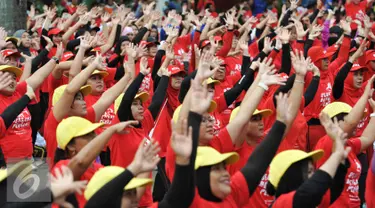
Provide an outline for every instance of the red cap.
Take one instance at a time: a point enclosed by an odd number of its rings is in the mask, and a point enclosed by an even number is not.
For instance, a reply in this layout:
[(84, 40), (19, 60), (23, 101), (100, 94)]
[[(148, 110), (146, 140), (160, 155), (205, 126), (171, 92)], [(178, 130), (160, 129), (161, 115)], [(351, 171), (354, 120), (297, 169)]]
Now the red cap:
[(21, 56), (19, 52), (11, 49), (4, 49), (6, 50), (2, 50), (1, 52), (4, 57), (8, 57), (14, 55), (19, 57)]
[(217, 41), (222, 41), (223, 40), (221, 36), (214, 36), (214, 40)]
[(181, 72), (186, 73), (183, 69), (179, 68), (181, 67), (177, 65), (169, 65), (168, 67), (168, 71), (172, 74), (171, 75), (177, 74)]
[(327, 53), (334, 52), (335, 53), (338, 49), (339, 48), (338, 45), (335, 44), (327, 48)]
[(234, 30), (233, 32), (236, 37), (239, 37), (240, 36), (240, 32), (238, 30)]
[(351, 53), (356, 51), (357, 49), (358, 48), (354, 47), (352, 49), (351, 48), (349, 52)]
[(361, 66), (360, 64), (356, 63), (354, 63), (350, 71), (352, 72), (357, 71), (361, 69), (367, 70), (367, 67), (365, 66)]
[(210, 41), (208, 40), (203, 40), (201, 43), (200, 49), (202, 49), (206, 46), (210, 44)]
[(375, 50), (369, 50), (367, 51), (366, 52), (366, 63), (368, 63), (370, 61), (375, 61)]
[(52, 35), (56, 35), (63, 32), (63, 31), (57, 28), (54, 28), (50, 30), (49, 29), (48, 36)]
[(253, 11), (249, 10), (245, 12), (244, 15), (245, 17), (249, 17), (249, 19), (252, 15), (252, 12)]
[(327, 51), (322, 48), (324, 47), (318, 46), (314, 46), (310, 48), (308, 52), (308, 56), (311, 58), (312, 62), (314, 62), (318, 61), (322, 59), (331, 57), (334, 53), (335, 52), (327, 52)]
[(65, 52), (62, 57), (61, 60), (61, 62), (67, 61), (73, 57), (74, 57), (74, 54), (72, 52), (68, 51), (69, 52)]

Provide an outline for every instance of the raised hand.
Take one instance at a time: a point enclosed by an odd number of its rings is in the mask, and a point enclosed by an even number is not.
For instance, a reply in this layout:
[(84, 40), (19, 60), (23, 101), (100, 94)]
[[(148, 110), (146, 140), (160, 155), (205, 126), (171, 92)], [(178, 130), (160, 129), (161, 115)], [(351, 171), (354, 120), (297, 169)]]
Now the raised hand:
[(137, 47), (133, 44), (135, 43), (130, 43), (128, 46), (127, 45), (125, 50), (127, 55), (133, 58), (134, 59), (135, 59), (137, 55), (137, 50), (136, 52)]
[[(184, 119), (182, 122), (176, 123), (172, 120), (171, 121), (172, 130), (172, 134), (170, 142), (171, 146), (177, 157), (179, 157), (189, 159), (191, 155), (192, 151), (192, 127), (188, 127), (187, 119)], [(189, 162), (189, 160), (186, 161)]]
[(352, 63), (354, 63), (357, 59), (363, 55), (366, 50), (366, 45), (368, 44), (367, 39), (364, 39), (359, 47), (355, 53), (350, 57), (349, 61)]
[(268, 86), (275, 85), (285, 85), (286, 80), (287, 79), (283, 77), (276, 73), (276, 70), (271, 70), (273, 71), (267, 71), (267, 72), (262, 74), (261, 76), (261, 80), (260, 82)]
[(88, 24), (88, 23), (90, 20), (90, 14), (86, 14), (82, 16), (79, 18), (79, 19), (78, 23), (83, 26), (84, 25)]
[(150, 72), (150, 68), (148, 66), (148, 59), (146, 57), (142, 57), (140, 63), (140, 73), (141, 73), (145, 76), (147, 76)]
[(320, 35), (322, 30), (323, 30), (323, 27), (318, 25), (313, 25), (311, 29), (309, 34), (309, 38), (310, 40), (314, 40), (316, 38)]
[(83, 191), (86, 187), (87, 181), (74, 181), (73, 173), (72, 172), (68, 167), (64, 166), (60, 167), (62, 168), (56, 168), (55, 171), (55, 176), (50, 175), (51, 183), (51, 190), (54, 197), (54, 203), (55, 203), (63, 207), (73, 207), (71, 204), (65, 201), (66, 197), (71, 194), (76, 192), (77, 193), (82, 194), (82, 189)]
[(288, 32), (290, 31), (284, 28), (283, 27), (278, 35), (279, 38), (282, 42), (282, 44), (286, 44), (289, 43), (290, 38), (291, 34), (291, 32)]
[(202, 82), (213, 75), (214, 74), (216, 70), (210, 70), (211, 62), (212, 61), (214, 57), (212, 53), (206, 52), (204, 53), (203, 53), (200, 59), (197, 73), (196, 77)]
[(87, 12), (87, 6), (83, 4), (81, 4), (77, 6), (77, 8), (76, 13), (80, 16)]
[(43, 38), (47, 43), (46, 48), (48, 49), (46, 50), (51, 50), (51, 49), (54, 45), (54, 44), (51, 39), (47, 36), (42, 35), (44, 36), (42, 36)]
[(264, 45), (263, 52), (267, 54), (271, 52), (273, 49), (272, 42), (269, 37), (265, 37), (264, 40)]
[(347, 133), (344, 132), (340, 127), (337, 118), (335, 118), (333, 122), (330, 117), (325, 113), (321, 111), (319, 118), (322, 126), (324, 127), (327, 134), (334, 142), (334, 153), (336, 153), (340, 155), (342, 160), (344, 160), (348, 155), (351, 149), (350, 147), (345, 148), (345, 141), (347, 138)]
[(90, 64), (94, 64), (92, 65), (96, 68), (94, 69), (106, 71), (106, 67), (104, 63), (104, 59), (97, 51), (96, 56), (95, 60)]
[(146, 56), (147, 52), (147, 49), (145, 45), (141, 44), (140, 46), (139, 44), (136, 50), (137, 52), (137, 58), (142, 58), (140, 57)]
[(233, 14), (231, 14), (227, 12), (225, 15), (225, 18), (224, 19), (227, 25), (229, 26), (233, 26), (234, 24), (234, 18)]
[(211, 47), (215, 48), (215, 49), (219, 46), (219, 42), (214, 39), (214, 36), (210, 36), (212, 37), (209, 37), (209, 39)]
[(292, 11), (296, 9), (298, 6), (298, 0), (290, 0), (290, 8)]
[(48, 8), (46, 14), (47, 14), (47, 18), (51, 20), (54, 19), (54, 18), (56, 14), (56, 8)]
[(5, 58), (1, 52), (0, 55), (0, 65), (7, 65), (9, 63), (9, 59)]
[(288, 95), (286, 94), (280, 93), (275, 97), (276, 99), (277, 107), (276, 112), (277, 110), (276, 119), (279, 121), (284, 123), (285, 124), (291, 124), (293, 121), (292, 115), (290, 113), (291, 109), (291, 105), (289, 105), (288, 99)]
[(344, 31), (344, 33), (350, 35), (351, 33), (351, 31), (350, 22), (343, 20), (340, 21), (340, 26)]
[(266, 58), (261, 62), (259, 62), (259, 75), (261, 75), (267, 72), (271, 71), (275, 69), (275, 67), (276, 66), (272, 65), (272, 60), (273, 62), (272, 58)]
[(157, 154), (159, 153), (160, 149), (158, 142), (152, 139), (148, 142), (149, 141), (145, 138), (140, 144), (132, 162), (127, 168), (129, 170), (135, 175), (137, 175), (141, 173), (148, 172), (152, 171), (156, 166), (160, 160), (160, 159)]
[(308, 70), (308, 67), (309, 63), (307, 58), (306, 60), (303, 53), (303, 51), (301, 51), (295, 50), (295, 53), (291, 52), (291, 58), (293, 67), (295, 70), (297, 75), (305, 76)]
[(151, 14), (151, 19), (152, 21), (156, 21), (160, 19), (161, 17), (161, 16), (160, 12), (156, 11), (152, 11)]
[(101, 19), (103, 23), (105, 23), (109, 21), (111, 17), (111, 15), (107, 12), (105, 12), (104, 15), (101, 16)]
[(165, 67), (161, 67), (160, 70), (162, 76), (166, 76), (169, 77), (171, 76), (171, 72), (166, 68)]
[(305, 37), (309, 30), (309, 29), (304, 30), (303, 25), (300, 21), (295, 21), (294, 26), (295, 24), (296, 29), (297, 37), (300, 41), (301, 40)]
[(175, 58), (175, 56), (173, 48), (171, 45), (169, 45), (166, 50), (166, 58), (168, 58), (170, 60), (174, 60)]
[(0, 71), (0, 90), (2, 90), (6, 88), (13, 82), (11, 74), (8, 72), (6, 72)]
[(373, 91), (374, 93), (373, 84), (375, 80), (375, 75), (373, 75), (368, 81), (364, 91), (363, 95), (367, 95), (369, 100), (371, 97), (372, 99)]
[(61, 41), (57, 46), (57, 51), (56, 49), (55, 57), (56, 57), (60, 60), (61, 59), (64, 52), (63, 44)]
[(209, 93), (207, 89), (207, 83), (204, 81), (202, 86), (202, 82), (198, 79), (197, 78), (193, 80), (191, 84), (192, 88), (192, 93), (191, 98), (190, 109), (191, 111), (196, 113), (202, 115), (207, 112), (208, 108), (210, 107), (211, 101), (213, 97), (213, 93)]
[(248, 42), (244, 40), (241, 40), (241, 42), (240, 40), (238, 44), (240, 45), (240, 48), (243, 52), (248, 51)]
[(88, 34), (84, 35), (82, 38), (81, 36), (80, 44), (80, 48), (86, 51), (87, 50), (92, 46), (90, 44), (91, 40), (91, 36)]

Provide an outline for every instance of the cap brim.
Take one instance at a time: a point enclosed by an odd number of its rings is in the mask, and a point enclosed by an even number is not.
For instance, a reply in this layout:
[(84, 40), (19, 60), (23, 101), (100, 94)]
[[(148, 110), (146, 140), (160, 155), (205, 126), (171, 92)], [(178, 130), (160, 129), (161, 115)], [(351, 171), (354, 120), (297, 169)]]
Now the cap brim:
[(253, 116), (261, 114), (259, 115), (262, 115), (262, 117), (267, 117), (272, 115), (273, 111), (269, 109), (265, 109), (261, 110), (257, 112), (254, 113)]
[(173, 75), (183, 72), (182, 73), (186, 74), (186, 71), (182, 69), (178, 70), (180, 71), (176, 71), (170, 74)]
[(10, 72), (15, 74), (17, 78), (18, 77), (22, 77), (21, 76), (23, 72), (22, 70), (16, 67), (10, 66), (6, 66), (8, 67), (5, 67), (1, 69), (0, 70), (1, 71)]
[(306, 158), (307, 158), (311, 157), (314, 163), (315, 162), (319, 160), (319, 159), (323, 157), (324, 153), (325, 152), (321, 149), (320, 149), (307, 153), (307, 156), (304, 158), (300, 160), (302, 160)]
[(353, 72), (363, 69), (361, 70), (367, 70), (369, 69), (365, 66), (360, 66), (362, 67), (356, 67), (351, 69), (350, 71)]
[(83, 129), (80, 131), (75, 135), (73, 136), (76, 137), (77, 137), (85, 135), (92, 132), (101, 127), (105, 124), (103, 123), (94, 123), (92, 124), (84, 129)]
[(106, 77), (110, 74), (106, 71), (100, 70), (96, 70), (98, 71), (94, 71), (91, 75), (91, 76), (94, 75), (98, 75), (102, 76), (102, 78)]
[(215, 111), (217, 107), (217, 103), (214, 101), (212, 99), (209, 107), (207, 111), (209, 113), (211, 113)]
[(230, 152), (228, 153), (224, 153), (222, 154), (218, 157), (210, 158), (204, 157), (204, 160), (202, 160), (203, 165), (202, 163), (196, 161), (195, 165), (195, 169), (197, 169), (201, 167), (211, 166), (214, 165), (224, 162), (228, 165), (236, 163), (239, 159), (239, 157), (238, 153), (234, 152)]
[(334, 55), (335, 52), (328, 52), (324, 54), (323, 54), (320, 59), (327, 58), (328, 58)]
[(80, 92), (84, 95), (82, 96), (86, 96), (90, 94), (91, 94), (92, 90), (91, 86), (89, 85), (85, 85), (81, 87), (80, 90)]
[(140, 99), (142, 103), (143, 103), (148, 100), (149, 96), (150, 95), (146, 92), (140, 92), (142, 93), (138, 93), (135, 97), (134, 99)]
[(151, 185), (153, 182), (153, 180), (149, 178), (134, 178), (125, 186), (124, 190), (129, 190), (134, 189), (140, 187), (145, 187), (143, 186)]
[(14, 37), (8, 37), (7, 39), (6, 37), (6, 42), (9, 41), (10, 41), (16, 44), (18, 43), (18, 39)]

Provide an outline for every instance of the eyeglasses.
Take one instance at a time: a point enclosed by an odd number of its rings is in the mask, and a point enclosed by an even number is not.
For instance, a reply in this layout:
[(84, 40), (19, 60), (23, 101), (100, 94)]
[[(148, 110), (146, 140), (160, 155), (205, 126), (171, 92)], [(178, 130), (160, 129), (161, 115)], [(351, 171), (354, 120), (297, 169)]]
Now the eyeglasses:
[(216, 120), (211, 116), (207, 116), (209, 117), (202, 117), (202, 123), (213, 122)]

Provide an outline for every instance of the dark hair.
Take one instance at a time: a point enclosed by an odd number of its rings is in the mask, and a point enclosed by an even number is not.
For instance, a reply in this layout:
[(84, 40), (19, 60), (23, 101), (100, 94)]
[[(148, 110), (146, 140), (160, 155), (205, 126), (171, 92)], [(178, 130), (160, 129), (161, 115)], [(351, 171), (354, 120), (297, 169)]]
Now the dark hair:
[(288, 193), (297, 189), (301, 185), (302, 185), (304, 181), (308, 179), (308, 162), (311, 161), (311, 158), (308, 158), (297, 162), (293, 164), (289, 167), (281, 178), (279, 182), (278, 187), (276, 188), (269, 182), (267, 183), (266, 190), (269, 195), (273, 196), (275, 195), (277, 199), (277, 197), (283, 194)]
[(332, 118), (333, 121), (335, 117), (336, 118), (337, 118), (338, 121), (344, 121), (345, 116), (349, 115), (347, 114), (349, 113), (341, 113), (337, 115)]
[[(68, 159), (67, 154), (68, 156), (68, 149), (63, 150), (59, 148), (57, 148), (55, 152), (54, 161), (54, 165), (58, 163), (59, 161)], [(74, 137), (67, 145), (67, 146), (72, 145), (74, 145), (75, 141)]]

